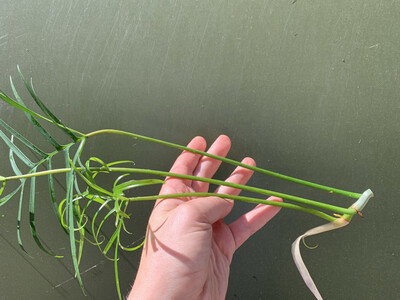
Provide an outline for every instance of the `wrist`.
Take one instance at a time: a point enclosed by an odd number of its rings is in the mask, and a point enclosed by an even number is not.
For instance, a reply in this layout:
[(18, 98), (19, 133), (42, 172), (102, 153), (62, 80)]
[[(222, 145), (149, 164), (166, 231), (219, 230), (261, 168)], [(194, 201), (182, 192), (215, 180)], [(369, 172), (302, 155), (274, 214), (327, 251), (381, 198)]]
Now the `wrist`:
[(183, 283), (176, 274), (176, 272), (161, 263), (156, 266), (151, 264), (147, 266), (145, 264), (141, 264), (137, 274), (131, 291), (127, 299), (128, 300), (135, 300), (139, 299), (148, 300), (171, 299), (193, 299), (197, 298), (192, 293), (193, 291), (187, 289), (188, 285)]

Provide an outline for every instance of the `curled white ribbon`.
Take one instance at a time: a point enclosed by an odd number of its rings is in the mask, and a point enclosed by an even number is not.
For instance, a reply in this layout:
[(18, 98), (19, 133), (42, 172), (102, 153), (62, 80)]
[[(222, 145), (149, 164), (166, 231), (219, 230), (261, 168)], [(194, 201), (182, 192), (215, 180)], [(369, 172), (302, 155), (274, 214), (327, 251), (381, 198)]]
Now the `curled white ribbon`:
[(318, 300), (322, 300), (323, 299), (316, 286), (309, 272), (302, 259), (300, 251), (300, 241), (304, 238), (308, 236), (314, 235), (339, 228), (345, 226), (349, 223), (346, 219), (341, 218), (326, 224), (313, 228), (309, 230), (302, 235), (301, 235), (293, 242), (292, 247), (292, 255), (295, 263), (305, 283), (310, 290)]
[[(349, 222), (343, 218), (339, 218), (331, 222), (311, 229), (301, 235), (293, 242), (292, 247), (292, 256), (297, 267), (305, 283), (310, 290), (318, 300), (322, 300), (323, 299), (316, 286), (309, 272), (302, 259), (300, 251), (300, 242), (303, 238), (343, 227), (349, 224)], [(368, 188), (362, 195), (352, 206), (359, 213), (365, 206), (369, 200), (373, 195), (372, 191)]]

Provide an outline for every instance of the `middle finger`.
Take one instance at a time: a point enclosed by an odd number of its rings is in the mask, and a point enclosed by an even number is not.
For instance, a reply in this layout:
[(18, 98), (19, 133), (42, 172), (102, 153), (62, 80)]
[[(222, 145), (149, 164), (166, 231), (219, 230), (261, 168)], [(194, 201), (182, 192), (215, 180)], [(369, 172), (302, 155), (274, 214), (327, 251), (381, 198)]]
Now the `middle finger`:
[[(200, 160), (195, 169), (193, 173), (196, 176), (208, 178), (212, 178), (215, 173), (219, 167), (221, 163), (221, 161), (204, 156)], [(231, 143), (230, 139), (225, 135), (220, 135), (214, 142), (210, 147), (207, 153), (213, 154), (218, 156), (225, 157), (230, 149)], [(205, 182), (193, 181), (192, 183), (192, 187), (195, 191), (200, 192), (207, 192), (208, 190), (209, 184)]]

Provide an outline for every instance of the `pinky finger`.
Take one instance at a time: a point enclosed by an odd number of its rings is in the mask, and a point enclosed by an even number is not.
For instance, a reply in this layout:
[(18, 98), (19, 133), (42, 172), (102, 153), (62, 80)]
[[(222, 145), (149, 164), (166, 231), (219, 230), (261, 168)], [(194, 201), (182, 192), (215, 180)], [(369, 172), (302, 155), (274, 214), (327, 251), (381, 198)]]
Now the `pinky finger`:
[[(267, 205), (260, 204), (250, 211), (246, 213), (230, 224), (229, 223), (229, 227), (231, 231), (235, 241), (236, 249), (240, 247), (247, 239), (260, 229), (267, 223), (279, 212), (280, 208), (275, 206)], [(271, 197), (267, 200), (282, 202), (282, 199), (275, 197)]]

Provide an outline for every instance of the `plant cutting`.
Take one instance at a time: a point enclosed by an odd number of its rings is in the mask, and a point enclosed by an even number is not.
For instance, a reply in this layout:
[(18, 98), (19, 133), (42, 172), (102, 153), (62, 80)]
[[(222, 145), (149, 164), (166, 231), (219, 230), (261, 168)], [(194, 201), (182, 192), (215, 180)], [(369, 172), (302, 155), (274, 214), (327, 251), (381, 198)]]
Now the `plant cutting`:
[[(277, 206), (297, 210), (324, 219), (327, 223), (312, 229), (297, 238), (292, 245), (292, 254), (296, 265), (304, 281), (317, 299), (322, 299), (300, 255), (300, 241), (308, 236), (343, 227), (348, 224), (355, 215), (361, 215), (362, 210), (373, 195), (369, 189), (362, 193), (351, 192), (295, 178), (239, 162), (234, 160), (169, 142), (116, 129), (103, 129), (88, 133), (82, 133), (63, 124), (45, 105), (38, 97), (33, 87), (32, 80), (28, 83), (18, 67), (19, 76), (33, 99), (44, 115), (40, 114), (26, 106), (17, 91), (11, 78), (10, 82), (15, 100), (0, 90), (0, 99), (24, 113), (32, 124), (46, 140), (53, 149), (49, 152), (44, 151), (1, 119), (0, 124), (6, 132), (0, 131), (0, 136), (9, 149), (9, 160), (14, 174), (9, 176), (0, 176), (0, 207), (19, 195), (19, 206), (17, 218), (17, 237), (20, 248), (26, 253), (21, 236), (20, 227), (25, 191), (29, 186), (29, 224), (32, 237), (39, 248), (47, 254), (57, 258), (61, 257), (43, 245), (35, 227), (35, 204), (36, 178), (42, 176), (47, 177), (50, 197), (55, 214), (61, 226), (69, 237), (71, 255), (76, 278), (85, 294), (85, 289), (79, 270), (79, 265), (82, 257), (84, 244), (88, 242), (98, 247), (106, 258), (114, 263), (115, 271), (115, 279), (118, 296), (122, 299), (119, 285), (118, 268), (118, 251), (133, 251), (139, 249), (145, 241), (133, 247), (126, 247), (121, 242), (122, 234), (127, 233), (126, 224), (130, 218), (128, 207), (132, 202), (157, 200), (163, 198), (204, 197), (214, 196), (239, 201)], [(202, 155), (225, 163), (244, 168), (266, 175), (357, 200), (348, 207), (342, 207), (284, 193), (246, 185), (232, 183), (216, 179), (168, 172), (159, 170), (135, 168), (133, 162), (129, 160), (106, 162), (100, 158), (94, 157), (84, 160), (83, 155), (86, 143), (91, 141), (92, 137), (107, 134), (120, 135), (121, 137), (138, 139)], [(258, 194), (259, 198), (207, 192), (176, 193), (163, 195), (129, 196), (136, 188), (151, 185), (164, 185), (164, 177), (180, 178), (234, 188)], [(54, 178), (55, 174), (65, 174), (66, 193), (58, 200), (55, 190)], [(110, 189), (101, 186), (97, 179), (99, 174), (120, 174)], [(70, 141), (62, 143), (54, 138), (43, 124), (58, 127)], [(107, 239), (101, 234), (104, 224), (112, 221), (114, 227), (112, 236)], [(56, 156), (64, 156), (64, 168), (53, 168), (52, 160)], [(7, 182), (17, 181), (17, 187), (5, 194)], [(265, 200), (265, 196), (275, 196), (286, 200), (282, 202)], [(145, 174), (148, 179), (134, 179), (134, 174)], [(94, 208), (95, 214), (89, 214)]]

